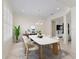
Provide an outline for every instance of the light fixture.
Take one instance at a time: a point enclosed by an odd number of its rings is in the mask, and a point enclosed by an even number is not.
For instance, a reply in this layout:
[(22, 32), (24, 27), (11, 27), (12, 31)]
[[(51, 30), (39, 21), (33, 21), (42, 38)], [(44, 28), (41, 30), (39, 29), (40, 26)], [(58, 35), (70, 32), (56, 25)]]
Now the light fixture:
[(31, 29), (35, 29), (35, 26), (33, 25), (32, 24)]
[(57, 8), (58, 11), (60, 8)]
[(36, 24), (35, 22), (35, 25), (39, 25), (38, 21)]
[(22, 9), (22, 12), (24, 12), (24, 9)]

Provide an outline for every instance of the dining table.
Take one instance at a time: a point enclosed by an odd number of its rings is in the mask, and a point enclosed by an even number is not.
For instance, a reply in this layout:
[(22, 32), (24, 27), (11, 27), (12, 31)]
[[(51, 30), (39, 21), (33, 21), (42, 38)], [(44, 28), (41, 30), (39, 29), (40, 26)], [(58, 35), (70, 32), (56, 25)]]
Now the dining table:
[(39, 38), (38, 35), (29, 35), (29, 38), (33, 40), (35, 43), (39, 45), (39, 52), (40, 56), (39, 59), (45, 59), (45, 57), (44, 50), (46, 45), (52, 45), (53, 48), (52, 49), (53, 53), (56, 55), (59, 53), (58, 46), (57, 42), (58, 43), (59, 42), (59, 38), (55, 36), (54, 37), (50, 37), (45, 35), (42, 36), (44, 37)]

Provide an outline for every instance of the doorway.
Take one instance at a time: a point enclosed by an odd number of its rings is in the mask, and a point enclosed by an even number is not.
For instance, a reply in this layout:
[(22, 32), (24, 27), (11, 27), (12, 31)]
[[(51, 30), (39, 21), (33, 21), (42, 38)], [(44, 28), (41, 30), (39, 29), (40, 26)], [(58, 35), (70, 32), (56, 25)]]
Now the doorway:
[(53, 20), (52, 23), (52, 36), (56, 36), (56, 21)]

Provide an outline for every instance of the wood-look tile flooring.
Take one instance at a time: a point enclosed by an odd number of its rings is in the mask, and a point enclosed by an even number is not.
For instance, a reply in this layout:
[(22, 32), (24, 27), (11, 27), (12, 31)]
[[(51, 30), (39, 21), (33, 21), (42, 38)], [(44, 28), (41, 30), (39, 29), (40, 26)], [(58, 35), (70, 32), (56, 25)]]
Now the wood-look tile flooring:
[[(47, 48), (44, 50), (44, 51), (46, 58), (47, 59), (77, 59), (75, 57), (75, 53), (74, 55), (71, 47), (71, 43), (64, 44), (61, 40), (61, 52), (60, 50), (59, 55), (53, 55), (50, 49), (50, 48), (45, 47)], [(24, 47), (23, 42), (18, 42), (20, 43), (14, 43), (14, 45), (13, 45), (11, 50), (7, 58), (5, 59), (26, 59), (26, 56), (24, 54)], [(27, 59), (39, 59), (39, 54), (38, 53), (39, 49), (38, 51), (34, 51), (29, 53), (29, 58)]]

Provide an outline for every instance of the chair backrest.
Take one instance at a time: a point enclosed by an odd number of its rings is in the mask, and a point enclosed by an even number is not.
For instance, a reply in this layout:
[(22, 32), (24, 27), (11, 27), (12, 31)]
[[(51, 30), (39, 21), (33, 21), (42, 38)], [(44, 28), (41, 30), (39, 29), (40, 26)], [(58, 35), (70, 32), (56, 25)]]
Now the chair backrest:
[(24, 42), (25, 43), (30, 44), (28, 43), (32, 41), (28, 38), (26, 37), (28, 36), (22, 36), (22, 38)]
[(59, 37), (55, 36), (52, 38), (56, 40), (59, 42), (60, 42)]
[(59, 37), (58, 36), (54, 36), (53, 38), (59, 40)]
[(29, 49), (28, 44), (27, 38), (28, 39), (26, 36), (22, 36), (22, 37), (24, 44), (26, 51), (30, 50)]

